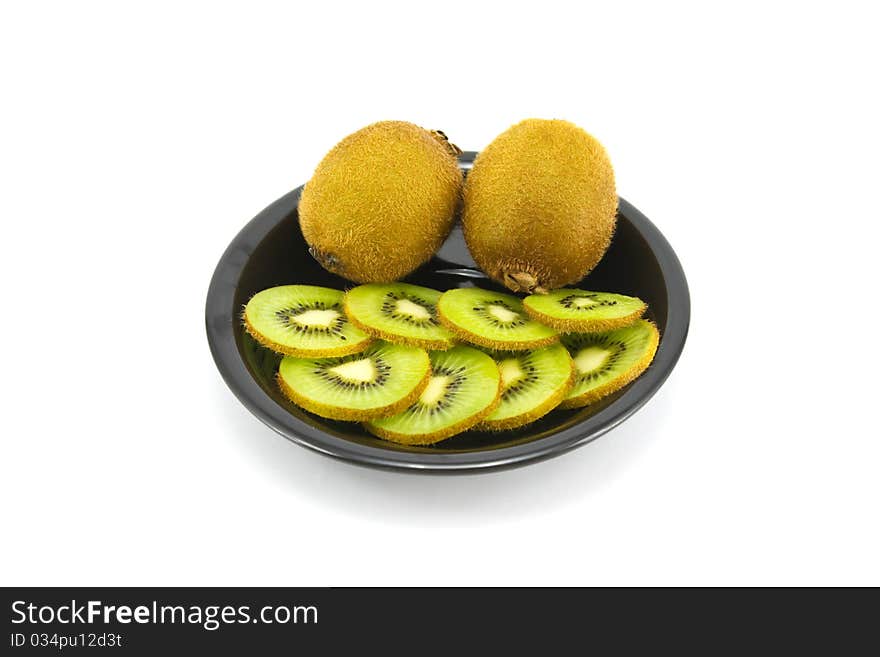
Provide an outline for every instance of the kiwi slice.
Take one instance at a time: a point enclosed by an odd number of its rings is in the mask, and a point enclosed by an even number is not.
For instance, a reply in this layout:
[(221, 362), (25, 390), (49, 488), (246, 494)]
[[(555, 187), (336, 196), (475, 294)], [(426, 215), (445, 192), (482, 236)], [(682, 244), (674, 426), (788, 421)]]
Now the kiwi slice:
[(573, 362), (566, 348), (559, 343), (539, 349), (523, 352), (494, 352), (490, 354), (498, 365), (501, 376), (502, 390), (499, 406), (481, 423), (479, 428), (493, 431), (511, 429), (531, 423), (555, 408), (567, 394), (573, 381)]
[(560, 408), (578, 408), (594, 402), (620, 389), (637, 378), (650, 365), (659, 344), (659, 332), (652, 322), (640, 319), (634, 325), (602, 333), (590, 333), (570, 334), (563, 336), (562, 343), (568, 350), (575, 364), (575, 378), (573, 386), (561, 404)]
[(369, 335), (389, 341), (434, 350), (446, 350), (453, 346), (452, 334), (440, 324), (437, 317), (436, 304), (442, 293), (431, 289), (404, 283), (368, 284), (353, 288), (345, 296), (344, 307), (350, 321)]
[(493, 410), (498, 402), (500, 390), (500, 373), (491, 357), (480, 351), (471, 347), (460, 345), (447, 350), (430, 353), (432, 372), (430, 380), (415, 402), (398, 415), (374, 420), (366, 424), (366, 428), (377, 436), (399, 443), (414, 445), (432, 444), (475, 426)]
[(512, 351), (540, 348), (558, 341), (558, 332), (554, 329), (543, 325), (528, 317), (520, 300), (513, 296), (477, 288), (461, 288), (447, 291), (440, 298), (437, 305), (438, 315), (442, 324), (460, 339), (489, 349)]
[(614, 293), (595, 292), (564, 288), (551, 291), (546, 294), (536, 294), (526, 297), (523, 302), (524, 307), (529, 316), (538, 321), (563, 332), (604, 332), (632, 324), (640, 318), (648, 306), (640, 299)]
[(371, 337), (350, 323), (344, 313), (342, 292), (334, 289), (307, 285), (285, 285), (264, 290), (254, 295), (245, 306), (243, 317), (245, 328), (260, 344), (279, 353), (306, 358), (334, 357), (362, 352), (371, 341)]
[(301, 407), (323, 417), (340, 420), (361, 421), (398, 413), (414, 402), (428, 383), (431, 371), (428, 353), (415, 347), (376, 342), (361, 353), (337, 358), (309, 359), (286, 356), (279, 365), (278, 382), (284, 394)]

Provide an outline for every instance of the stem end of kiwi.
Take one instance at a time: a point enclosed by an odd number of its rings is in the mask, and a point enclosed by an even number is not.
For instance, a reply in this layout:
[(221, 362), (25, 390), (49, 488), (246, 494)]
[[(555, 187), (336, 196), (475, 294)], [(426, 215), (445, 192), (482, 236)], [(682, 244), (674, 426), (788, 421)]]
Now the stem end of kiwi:
[(344, 276), (344, 269), (338, 258), (332, 253), (321, 250), (313, 246), (309, 246), (308, 250), (311, 256), (326, 270), (337, 275)]
[(443, 131), (439, 130), (429, 130), (430, 135), (435, 139), (454, 157), (458, 157), (463, 151), (455, 144), (451, 142)]
[(513, 291), (529, 294), (548, 294), (548, 289), (541, 285), (536, 276), (527, 271), (516, 270), (516, 271), (504, 273), (504, 282), (507, 287)]

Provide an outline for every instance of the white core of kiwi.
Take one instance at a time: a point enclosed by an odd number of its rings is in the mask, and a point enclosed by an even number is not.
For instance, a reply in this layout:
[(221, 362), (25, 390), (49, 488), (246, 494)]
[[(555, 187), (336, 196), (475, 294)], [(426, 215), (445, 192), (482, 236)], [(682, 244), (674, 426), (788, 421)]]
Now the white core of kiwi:
[(355, 383), (367, 383), (373, 381), (376, 377), (376, 370), (372, 358), (364, 358), (357, 360), (349, 361), (331, 368), (328, 370), (343, 379)]
[(505, 389), (524, 376), (524, 373), (521, 368), (518, 359), (506, 359), (498, 364), (503, 386)]
[(341, 314), (333, 309), (311, 309), (290, 317), (295, 321), (301, 325), (306, 326), (313, 326), (329, 328), (332, 324)]
[(432, 376), (428, 384), (420, 396), (420, 402), (425, 405), (432, 405), (439, 401), (445, 393), (450, 377), (448, 376)]
[(499, 305), (491, 304), (487, 309), (490, 314), (501, 322), (511, 322), (517, 320), (520, 316), (519, 314), (504, 307)]
[(573, 360), (579, 372), (583, 374), (586, 374), (601, 368), (611, 354), (611, 352), (598, 346), (589, 346), (579, 351)]
[(400, 313), (408, 315), (417, 320), (426, 320), (431, 318), (431, 313), (423, 306), (405, 298), (401, 298), (396, 301), (396, 308)]

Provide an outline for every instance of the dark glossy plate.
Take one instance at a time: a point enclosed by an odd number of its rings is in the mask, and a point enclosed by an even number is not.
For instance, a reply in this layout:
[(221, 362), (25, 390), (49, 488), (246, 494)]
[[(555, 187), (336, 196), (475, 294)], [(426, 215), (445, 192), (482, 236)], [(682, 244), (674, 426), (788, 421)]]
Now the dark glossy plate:
[[(292, 441), (331, 456), (366, 465), (421, 472), (467, 472), (519, 465), (557, 455), (597, 438), (633, 414), (657, 391), (672, 370), (683, 348), (689, 324), (690, 304), (687, 282), (677, 256), (658, 229), (630, 204), (620, 198), (618, 225), (612, 245), (598, 267), (579, 286), (584, 288), (639, 296), (650, 305), (649, 317), (654, 320), (662, 333), (659, 348), (652, 365), (640, 378), (614, 395), (584, 409), (554, 411), (528, 427), (501, 433), (468, 432), (429, 447), (408, 447), (380, 440), (366, 433), (359, 425), (322, 419), (295, 406), (281, 394), (274, 379), (279, 357), (257, 345), (242, 328), (239, 314), (249, 297), (262, 289), (283, 284), (315, 284), (344, 290), (354, 284), (326, 272), (310, 256), (298, 225), (297, 208), (301, 187), (278, 199), (254, 218), (233, 240), (219, 262), (210, 285), (206, 307), (207, 338), (218, 369), (239, 400), (265, 424)], [(479, 272), (466, 247), (460, 228), (456, 226), (436, 257), (405, 280), (441, 290), (469, 285), (502, 290)], [(460, 158), (462, 168), (468, 170), (476, 153), (463, 153)]]

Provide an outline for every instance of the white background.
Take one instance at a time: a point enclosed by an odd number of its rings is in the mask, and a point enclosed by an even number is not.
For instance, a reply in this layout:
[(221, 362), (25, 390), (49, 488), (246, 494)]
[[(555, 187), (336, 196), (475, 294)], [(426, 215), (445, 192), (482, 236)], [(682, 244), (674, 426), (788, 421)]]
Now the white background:
[[(2, 220), (3, 359), (0, 578), (5, 585), (721, 584), (880, 584), (877, 298), (878, 63), (877, 26), (868, 2), (691, 4), (559, 3), (359, 3), (348, 7), (319, 3), (4, 3), (0, 15), (0, 216)], [(216, 262), (237, 231), (268, 203), (307, 179), (325, 151), (343, 136), (377, 119), (402, 119), (444, 130), (461, 147), (478, 151), (512, 123), (530, 116), (568, 118), (602, 139), (615, 163), (619, 192), (656, 222), (678, 252), (690, 281), (693, 307), (690, 338), (678, 367), (656, 397), (638, 414), (599, 441), (559, 458), (517, 470), (467, 478), (416, 477), (368, 470), (326, 459), (283, 440), (252, 417), (224, 386), (208, 351), (203, 322), (205, 294)]]

